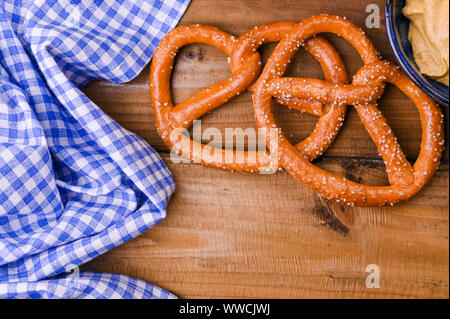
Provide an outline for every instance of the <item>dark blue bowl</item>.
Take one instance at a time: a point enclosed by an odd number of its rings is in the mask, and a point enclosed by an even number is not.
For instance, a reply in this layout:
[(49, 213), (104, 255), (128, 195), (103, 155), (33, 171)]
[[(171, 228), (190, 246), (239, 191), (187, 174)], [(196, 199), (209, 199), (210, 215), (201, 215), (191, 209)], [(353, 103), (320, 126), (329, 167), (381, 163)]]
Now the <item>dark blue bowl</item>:
[(441, 105), (449, 107), (449, 87), (428, 77), (423, 75), (420, 71), (414, 60), (411, 44), (408, 39), (408, 34), (410, 22), (402, 13), (402, 10), (405, 4), (405, 0), (387, 0), (385, 10), (387, 34), (396, 59), (403, 70), (416, 85), (434, 100)]

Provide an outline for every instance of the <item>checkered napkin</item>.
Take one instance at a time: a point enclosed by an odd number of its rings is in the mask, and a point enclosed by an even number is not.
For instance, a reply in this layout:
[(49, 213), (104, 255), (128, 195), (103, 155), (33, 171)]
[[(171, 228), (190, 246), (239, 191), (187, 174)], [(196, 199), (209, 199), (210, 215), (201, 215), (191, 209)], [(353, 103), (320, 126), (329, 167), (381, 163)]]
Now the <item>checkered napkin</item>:
[(138, 74), (148, 62), (162, 37), (176, 25), (190, 0), (0, 0), (0, 298), (89, 298), (174, 297), (162, 289), (126, 276), (89, 273), (67, 273), (68, 271), (137, 236), (164, 218), (167, 204), (174, 189), (173, 177), (158, 154), (142, 139), (121, 127), (86, 97), (79, 89), (92, 79), (103, 79), (115, 82), (128, 81)]

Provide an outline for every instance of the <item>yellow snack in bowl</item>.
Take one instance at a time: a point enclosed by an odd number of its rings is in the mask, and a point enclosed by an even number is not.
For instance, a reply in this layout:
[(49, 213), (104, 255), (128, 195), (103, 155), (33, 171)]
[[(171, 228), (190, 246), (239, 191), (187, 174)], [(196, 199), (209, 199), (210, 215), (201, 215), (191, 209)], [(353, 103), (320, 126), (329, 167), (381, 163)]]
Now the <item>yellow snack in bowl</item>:
[(411, 20), (410, 28), (408, 36), (412, 46), (415, 61), (422, 73), (448, 86), (449, 84), (449, 0), (407, 0), (402, 12), (406, 17)]

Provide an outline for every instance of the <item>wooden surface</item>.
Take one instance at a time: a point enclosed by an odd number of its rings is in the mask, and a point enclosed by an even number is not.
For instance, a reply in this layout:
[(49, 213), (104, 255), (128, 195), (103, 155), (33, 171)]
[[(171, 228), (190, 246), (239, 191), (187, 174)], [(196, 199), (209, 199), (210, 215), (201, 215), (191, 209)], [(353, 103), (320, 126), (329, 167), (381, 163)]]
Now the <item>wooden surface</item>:
[[(125, 84), (113, 84), (99, 81), (88, 85), (84, 90), (88, 96), (123, 126), (145, 138), (163, 157), (174, 174), (178, 188), (169, 206), (166, 219), (139, 237), (109, 252), (86, 265), (82, 269), (126, 274), (154, 283), (184, 298), (449, 298), (449, 155), (447, 146), (439, 171), (426, 188), (412, 200), (387, 208), (343, 208), (325, 200), (284, 172), (271, 175), (258, 175), (230, 173), (193, 164), (173, 164), (165, 147), (156, 132), (148, 91), (148, 66), (135, 80)], [(258, 24), (287, 20), (295, 21), (321, 13), (344, 15), (364, 29), (384, 58), (394, 61), (385, 33), (383, 20), (381, 29), (368, 29), (364, 27), (366, 5), (377, 2), (384, 11), (384, 0), (356, 1), (304, 1), (294, 0), (272, 1), (193, 0), (180, 24), (202, 23), (214, 25), (238, 36)], [(319, 166), (357, 181), (379, 185), (387, 183), (384, 167), (376, 149), (354, 111), (350, 108), (344, 127), (334, 146), (317, 162)], [(212, 47), (194, 44), (183, 49), (177, 59), (172, 87), (175, 102), (180, 102), (203, 88), (228, 77), (230, 72), (225, 55)], [(410, 160), (414, 160), (419, 150), (421, 130), (417, 112), (411, 102), (395, 88), (389, 87), (380, 103), (380, 107)], [(202, 119), (203, 128), (216, 127), (224, 131), (225, 127), (256, 127), (253, 119), (250, 96), (244, 93)], [(277, 106), (276, 119), (294, 142), (306, 137), (315, 125), (316, 118)], [(320, 67), (307, 53), (301, 51), (287, 72), (294, 76), (322, 78)], [(341, 53), (351, 76), (362, 65), (355, 50), (342, 40), (332, 36), (327, 36)], [(380, 266), (380, 289), (368, 289), (365, 284), (366, 268), (370, 263)], [(274, 46), (269, 44), (262, 49), (263, 56), (267, 58)]]

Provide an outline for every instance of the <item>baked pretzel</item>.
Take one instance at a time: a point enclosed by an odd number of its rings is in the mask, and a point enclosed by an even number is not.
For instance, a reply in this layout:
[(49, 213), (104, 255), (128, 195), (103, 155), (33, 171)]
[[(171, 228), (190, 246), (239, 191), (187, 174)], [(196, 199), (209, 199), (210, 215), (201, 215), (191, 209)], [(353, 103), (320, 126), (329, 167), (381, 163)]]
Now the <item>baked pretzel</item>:
[[(153, 58), (150, 75), (150, 94), (155, 116), (158, 133), (171, 150), (197, 163), (227, 170), (245, 172), (252, 172), (278, 169), (278, 153), (276, 160), (272, 160), (270, 152), (252, 151), (239, 151), (215, 148), (190, 139), (183, 132), (192, 125), (193, 121), (210, 111), (222, 105), (246, 89), (252, 90), (250, 86), (254, 83), (261, 71), (261, 59), (257, 50), (262, 44), (280, 41), (296, 24), (285, 22), (260, 26), (245, 34), (237, 40), (232, 36), (214, 27), (199, 25), (182, 26), (171, 31), (160, 43)], [(175, 57), (181, 47), (194, 42), (201, 42), (215, 46), (229, 56), (233, 75), (228, 79), (203, 90), (177, 106), (173, 106), (170, 90), (170, 79)], [(310, 160), (317, 158), (332, 144), (344, 120), (346, 109), (344, 104), (336, 105), (328, 104), (324, 106), (319, 102), (293, 98), (279, 97), (278, 102), (296, 109), (320, 116), (318, 124), (310, 136), (296, 146), (303, 155)], [(321, 38), (308, 40), (305, 47), (319, 62), (324, 72), (326, 81), (344, 84), (348, 82), (345, 67), (339, 55), (329, 42)]]
[[(301, 98), (296, 98), (286, 94), (277, 98), (275, 102), (313, 115), (320, 116), (318, 122), (312, 133), (304, 140), (296, 145), (297, 149), (310, 161), (315, 159), (331, 146), (342, 126), (346, 113), (347, 108), (345, 104), (325, 104), (319, 101), (308, 100)], [(278, 42), (291, 31), (295, 27), (296, 23), (290, 22), (281, 22), (279, 23), (267, 24), (255, 27), (248, 32), (244, 34), (238, 39), (237, 46), (230, 61), (232, 71), (235, 72), (248, 58), (254, 54), (260, 55), (257, 51), (261, 45), (272, 42)], [(305, 48), (319, 62), (324, 73), (324, 77), (327, 82), (344, 84), (348, 83), (347, 72), (344, 64), (338, 53), (330, 43), (322, 38), (318, 37), (309, 39), (305, 44)], [(254, 84), (248, 90), (254, 94)]]
[[(442, 154), (444, 142), (443, 125), (443, 115), (439, 107), (426, 95), (398, 68), (387, 62), (380, 61), (377, 52), (362, 30), (344, 18), (326, 15), (320, 15), (301, 21), (276, 47), (254, 87), (253, 105), (257, 124), (264, 134), (264, 128), (277, 127), (271, 109), (272, 96), (283, 96), (287, 94), (296, 98), (307, 99), (330, 103), (353, 103), (362, 122), (378, 149), (385, 163), (390, 186), (372, 186), (356, 183), (325, 171), (312, 164), (298, 149), (291, 144), (279, 129), (278, 147), (281, 165), (297, 179), (329, 199), (334, 200), (343, 205), (356, 206), (380, 206), (394, 203), (411, 198), (429, 181), (436, 171)], [(326, 31), (341, 36), (353, 45), (361, 56), (364, 65), (354, 77), (352, 85), (331, 84), (323, 81), (286, 78), (281, 78), (290, 60), (301, 45), (310, 38)], [(383, 91), (385, 81), (396, 86), (413, 101), (419, 112), (422, 125), (422, 139), (420, 153), (414, 165), (411, 166), (386, 121), (376, 106), (374, 101)], [(266, 142), (270, 147), (271, 140), (266, 135)]]

